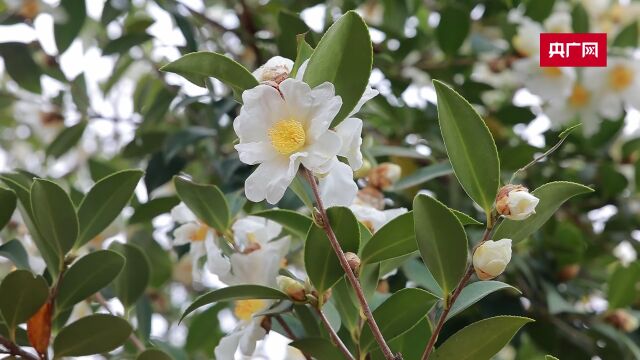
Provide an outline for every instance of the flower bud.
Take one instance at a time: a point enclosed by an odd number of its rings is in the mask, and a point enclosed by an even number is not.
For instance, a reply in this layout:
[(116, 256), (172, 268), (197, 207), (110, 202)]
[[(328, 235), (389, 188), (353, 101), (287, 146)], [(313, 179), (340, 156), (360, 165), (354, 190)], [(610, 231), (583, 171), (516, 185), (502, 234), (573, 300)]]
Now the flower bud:
[(511, 220), (523, 220), (535, 213), (535, 209), (540, 200), (528, 192), (528, 189), (520, 185), (507, 184), (498, 191), (495, 204), (497, 213)]
[(275, 85), (279, 85), (283, 81), (287, 79), (292, 68), (294, 63), (290, 60), (279, 56), (277, 56), (270, 59), (263, 65), (253, 72), (254, 77), (260, 82), (275, 83)]
[(354, 253), (350, 252), (346, 252), (348, 253), (345, 253), (345, 257), (352, 271), (357, 274), (359, 270), (360, 264), (360, 260), (358, 256)]
[(503, 272), (510, 261), (512, 252), (511, 247), (512, 239), (502, 239), (498, 241), (489, 240), (481, 244), (475, 251), (473, 255), (473, 265), (479, 279), (484, 280), (489, 280), (498, 276)]
[(610, 313), (605, 317), (605, 321), (610, 324), (614, 327), (625, 332), (629, 333), (633, 332), (638, 329), (640, 324), (637, 318), (628, 312), (624, 310), (619, 309)]
[(383, 190), (390, 188), (394, 183), (400, 179), (402, 171), (400, 166), (396, 164), (390, 163), (383, 163), (372, 169), (368, 177), (368, 180), (370, 185)]
[(278, 285), (279, 289), (288, 295), (292, 300), (299, 301), (306, 301), (306, 289), (304, 285), (298, 281), (289, 277), (285, 276), (277, 276), (276, 280)]

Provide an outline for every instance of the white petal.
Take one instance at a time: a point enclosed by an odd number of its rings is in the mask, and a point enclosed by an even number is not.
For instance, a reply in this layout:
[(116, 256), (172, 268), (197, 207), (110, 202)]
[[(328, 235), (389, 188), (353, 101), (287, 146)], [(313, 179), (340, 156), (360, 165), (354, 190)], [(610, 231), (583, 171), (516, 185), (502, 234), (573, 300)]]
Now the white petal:
[(242, 333), (239, 345), (240, 351), (243, 355), (247, 356), (251, 356), (254, 352), (256, 347), (256, 343), (261, 340), (266, 336), (266, 330), (262, 328), (261, 323), (264, 317), (258, 317), (253, 319), (248, 326), (241, 331)]
[(346, 157), (352, 169), (357, 170), (363, 165), (363, 157), (361, 151), (362, 140), (361, 136), (363, 124), (362, 120), (355, 118), (348, 118), (335, 127), (336, 132), (341, 139), (342, 145), (338, 155)]
[(341, 147), (341, 141), (339, 135), (332, 131), (327, 131), (322, 135), (316, 141), (305, 149), (307, 156), (301, 159), (302, 164), (311, 171), (318, 174), (325, 174), (333, 166), (333, 162)]
[(252, 165), (263, 162), (268, 161), (278, 156), (278, 153), (274, 151), (274, 149), (271, 143), (265, 141), (256, 142), (242, 143), (235, 145), (235, 148), (238, 152), (240, 161), (246, 164)]
[(300, 66), (296, 74), (295, 79), (299, 80), (303, 80), (304, 75), (309, 62), (309, 59), (306, 59)]
[(243, 99), (243, 104), (239, 114), (234, 121), (234, 129), (241, 143), (252, 142), (269, 141), (268, 136), (268, 129), (277, 121), (287, 118), (288, 114), (284, 101), (276, 89), (267, 85), (260, 85), (251, 89), (245, 90), (242, 95)]
[(364, 104), (379, 94), (378, 90), (372, 88), (371, 86), (367, 85), (364, 92), (362, 96), (347, 117), (350, 117), (354, 115), (359, 112)]
[(335, 159), (332, 167), (327, 175), (319, 180), (319, 185), (320, 195), (325, 207), (338, 206), (348, 206), (352, 204), (357, 194), (358, 189), (357, 185), (353, 179), (353, 170), (346, 164), (342, 163)]
[(174, 237), (174, 241), (173, 244), (177, 246), (184, 245), (191, 243), (191, 239), (194, 234), (200, 229), (200, 225), (195, 222), (191, 222), (182, 225), (175, 229), (173, 233)]
[(181, 202), (181, 203), (174, 207), (171, 211), (171, 215), (174, 221), (178, 223), (183, 223), (194, 222), (198, 221), (197, 217), (193, 213), (185, 204)]
[(229, 259), (223, 256), (221, 249), (216, 246), (213, 235), (209, 236), (205, 239), (205, 247), (207, 255), (207, 267), (210, 272), (220, 277), (225, 275), (229, 273), (231, 267)]
[(262, 163), (256, 169), (247, 179), (245, 183), (245, 195), (250, 201), (259, 202), (266, 199), (269, 203), (274, 204), (280, 200), (288, 187), (295, 176), (295, 170), (291, 175), (291, 167), (297, 168), (296, 164), (290, 166), (290, 160), (274, 159), (273, 160)]
[(222, 338), (219, 343), (216, 347), (214, 351), (215, 357), (217, 359), (234, 359), (236, 351), (238, 348), (242, 334), (240, 331), (235, 331), (227, 335)]
[(265, 246), (248, 254), (236, 253), (230, 256), (230, 260), (232, 272), (220, 277), (220, 280), (229, 285), (252, 284), (274, 287), (277, 287), (276, 277), (279, 271), (282, 258), (287, 254), (290, 243), (290, 237), (287, 236), (279, 240), (273, 241), (269, 243)]

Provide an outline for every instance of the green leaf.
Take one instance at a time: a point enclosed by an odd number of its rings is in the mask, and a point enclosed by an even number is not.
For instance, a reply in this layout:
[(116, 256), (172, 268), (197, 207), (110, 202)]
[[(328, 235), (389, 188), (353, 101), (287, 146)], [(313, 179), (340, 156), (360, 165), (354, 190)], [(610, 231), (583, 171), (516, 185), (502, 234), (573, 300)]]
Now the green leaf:
[(0, 257), (4, 257), (12, 261), (16, 268), (21, 269), (29, 270), (30, 268), (28, 254), (25, 249), (21, 242), (16, 239), (13, 239), (1, 245), (0, 246)]
[(433, 357), (434, 360), (448, 360), (452, 359), (461, 360), (489, 360), (505, 346), (506, 346), (521, 327), (527, 323), (534, 321), (528, 318), (511, 316), (498, 316), (476, 322), (462, 329), (447, 339), (436, 351)]
[(638, 45), (639, 32), (638, 27), (638, 21), (634, 21), (622, 29), (616, 36), (613, 42), (613, 47), (637, 47)]
[(160, 70), (162, 71), (175, 73), (184, 77), (191, 82), (198, 86), (205, 87), (207, 78), (213, 77), (224, 83), (232, 89), (236, 95), (236, 99), (241, 100), (241, 93), (260, 84), (255, 78), (246, 68), (230, 58), (221, 54), (210, 52), (195, 52), (184, 56), (164, 66)]
[(124, 170), (108, 176), (100, 180), (91, 188), (78, 208), (78, 214), (80, 225), (80, 232), (76, 246), (78, 247), (83, 245), (98, 235), (114, 221), (131, 199), (138, 183), (143, 174), (141, 170)]
[(568, 182), (553, 182), (542, 185), (531, 193), (540, 199), (538, 206), (536, 208), (536, 213), (526, 219), (521, 221), (517, 221), (505, 219), (499, 224), (493, 236), (494, 239), (510, 238), (516, 243), (526, 238), (540, 228), (558, 209), (567, 200), (577, 195), (593, 192), (594, 191), (590, 188), (580, 184)]
[(288, 295), (278, 290), (269, 287), (258, 285), (238, 285), (214, 290), (199, 297), (185, 310), (180, 320), (181, 321), (188, 315), (195, 310), (203, 306), (214, 303), (224, 301), (229, 301), (249, 299), (265, 299), (284, 300), (289, 299)]
[(115, 293), (118, 298), (122, 302), (124, 307), (128, 308), (134, 305), (138, 299), (142, 296), (149, 282), (150, 276), (150, 265), (147, 258), (141, 249), (134, 245), (114, 242), (109, 248), (123, 256), (126, 262), (122, 270), (114, 281), (115, 287)]
[(438, 43), (443, 52), (450, 56), (455, 55), (462, 44), (469, 34), (471, 26), (471, 21), (469, 11), (459, 6), (446, 6), (440, 14), (440, 20), (437, 28), (435, 32)]
[(127, 53), (131, 48), (135, 46), (140, 45), (154, 38), (146, 33), (133, 33), (129, 34), (126, 34), (118, 38), (111, 40), (103, 46), (102, 53), (103, 56), (112, 55), (118, 53)]
[(41, 93), (41, 87), (40, 78), (42, 74), (42, 70), (35, 62), (31, 51), (26, 43), (9, 42), (0, 44), (0, 54), (3, 58), (6, 72), (19, 86), (34, 93)]
[(440, 298), (444, 298), (443, 292), (439, 285), (433, 276), (428, 269), (422, 262), (417, 259), (412, 259), (414, 260), (409, 261), (402, 266), (402, 270), (405, 275), (407, 279), (413, 282), (418, 286), (423, 287), (430, 292)]
[(589, 15), (581, 3), (576, 3), (571, 13), (572, 19), (572, 24), (574, 32), (579, 33), (588, 33), (590, 28), (590, 24)]
[(290, 74), (290, 77), (295, 77), (299, 69), (304, 62), (310, 58), (313, 53), (314, 49), (306, 42), (305, 38), (305, 34), (296, 34), (297, 47), (297, 51), (295, 61)]
[(53, 346), (55, 358), (83, 356), (109, 352), (121, 346), (129, 337), (133, 329), (126, 320), (118, 317), (106, 314), (94, 314), (82, 318), (72, 323), (65, 327), (59, 332), (54, 341)]
[(419, 185), (436, 178), (449, 175), (453, 173), (453, 170), (449, 162), (445, 162), (427, 166), (417, 170), (407, 176), (402, 178), (395, 183), (390, 190), (395, 191), (404, 190)]
[[(304, 252), (304, 257), (305, 267), (310, 280), (318, 292), (322, 294), (332, 287), (334, 284), (344, 276), (344, 271), (341, 266), (337, 257), (332, 248), (328, 238), (323, 229), (317, 226), (312, 226), (309, 230), (306, 240)], [(360, 231), (357, 219), (349, 209), (344, 207), (332, 207), (327, 210), (330, 224), (344, 252), (358, 253), (360, 237)]]
[(299, 15), (282, 9), (278, 14), (277, 19), (280, 32), (276, 39), (276, 41), (280, 55), (289, 59), (293, 59), (296, 57), (299, 44), (296, 39), (297, 35), (302, 34), (303, 38), (310, 29), (302, 19), (300, 19)]
[(526, 16), (538, 22), (542, 22), (552, 13), (554, 4), (555, 4), (556, 0), (525, 0), (526, 7), (525, 16)]
[(169, 196), (167, 197), (161, 197), (152, 199), (147, 202), (136, 207), (134, 213), (128, 221), (130, 225), (149, 222), (158, 216), (170, 212), (171, 209), (180, 203), (180, 199), (175, 196)]
[(67, 153), (69, 150), (79, 142), (82, 136), (87, 125), (87, 122), (83, 121), (75, 125), (68, 127), (61, 131), (48, 147), (47, 146), (46, 153), (47, 156), (56, 159)]
[(11, 190), (0, 187), (0, 230), (4, 228), (9, 222), (17, 206), (17, 198), (15, 192)]
[(463, 289), (450, 311), (447, 319), (449, 319), (465, 310), (488, 295), (496, 291), (504, 289), (511, 289), (520, 294), (520, 291), (512, 286), (498, 281), (478, 281), (467, 286)]
[(313, 88), (325, 82), (331, 82), (335, 87), (336, 94), (342, 98), (342, 107), (332, 123), (332, 127), (338, 125), (354, 108), (362, 96), (368, 83), (372, 65), (372, 46), (367, 26), (358, 14), (354, 11), (348, 11), (328, 29), (318, 44), (310, 58), (304, 76), (304, 81)]
[(270, 209), (251, 214), (254, 216), (262, 217), (276, 222), (283, 226), (286, 230), (299, 237), (305, 239), (310, 227), (314, 223), (312, 219), (298, 212), (285, 209)]
[(160, 288), (171, 278), (173, 270), (173, 263), (169, 252), (163, 248), (158, 242), (154, 240), (153, 235), (144, 230), (141, 230), (130, 237), (130, 242), (135, 245), (144, 250), (146, 256), (149, 261), (150, 269), (150, 277), (149, 286), (156, 288)]
[[(418, 324), (408, 331), (392, 340), (388, 342), (394, 354), (395, 353), (401, 353), (404, 359), (420, 359), (426, 347), (432, 332), (431, 326), (429, 323), (428, 317), (424, 316), (418, 323)], [(386, 360), (379, 348), (374, 348), (370, 354), (372, 360)]]
[(411, 253), (417, 250), (417, 245), (415, 239), (413, 213), (408, 212), (395, 218), (378, 230), (364, 246), (361, 253), (361, 264), (371, 264), (398, 257)]
[(455, 287), (463, 276), (467, 265), (467, 238), (463, 226), (449, 208), (437, 200), (426, 195), (418, 195), (414, 200), (413, 206), (416, 240), (422, 257), (426, 265), (446, 295)]
[(79, 227), (74, 205), (68, 195), (60, 186), (53, 182), (42, 179), (36, 179), (33, 183), (31, 189), (31, 207), (33, 210), (34, 221), (40, 233), (44, 236), (45, 240), (54, 244), (59, 258), (63, 259), (67, 253), (73, 246), (78, 236), (78, 231)]
[(224, 335), (220, 328), (218, 317), (220, 311), (226, 308), (226, 304), (217, 304), (193, 316), (193, 317), (189, 326), (189, 330), (186, 341), (185, 348), (190, 352), (195, 352), (200, 350), (207, 354), (212, 354), (220, 338)]
[(34, 276), (30, 271), (24, 270), (17, 270), (10, 273), (5, 277), (0, 285), (0, 313), (10, 331), (10, 336), (12, 340), (15, 338), (15, 332), (17, 325), (26, 322), (47, 300), (49, 296), (49, 291), (47, 283), (42, 276)]
[(325, 338), (318, 338), (311, 337), (293, 341), (288, 345), (300, 350), (304, 354), (309, 355), (318, 360), (331, 360), (344, 359), (345, 357), (331, 341)]
[(545, 358), (545, 360), (559, 360), (558, 358), (551, 355), (546, 355)]
[(638, 297), (638, 290), (637, 286), (640, 281), (640, 263), (631, 263), (626, 267), (622, 265), (618, 264), (609, 279), (608, 284), (607, 298), (609, 302), (609, 309), (623, 308), (633, 304)]
[(217, 186), (200, 184), (192, 182), (184, 177), (176, 176), (174, 180), (176, 191), (179, 197), (199, 219), (209, 226), (223, 233), (228, 229), (230, 220), (230, 211), (224, 195)]
[(158, 349), (148, 349), (138, 355), (136, 359), (137, 360), (172, 360), (173, 358), (164, 352)]
[(352, 334), (360, 330), (360, 315), (359, 304), (354, 291), (347, 279), (343, 277), (332, 289), (332, 295), (330, 299), (340, 317), (342, 323)]
[(464, 213), (454, 209), (450, 209), (453, 213), (456, 216), (463, 226), (470, 225), (482, 225), (482, 223), (476, 220), (470, 216)]
[(69, 47), (80, 32), (84, 24), (86, 17), (86, 5), (84, 0), (62, 0), (59, 5), (59, 9), (65, 11), (64, 21), (57, 21), (54, 25), (54, 35), (58, 51), (58, 55), (64, 53)]
[[(437, 297), (426, 291), (414, 288), (405, 288), (393, 294), (378, 307), (373, 311), (373, 315), (380, 328), (380, 330), (386, 340), (390, 341), (408, 331), (424, 318), (436, 302)], [(360, 347), (362, 352), (365, 353), (375, 345), (375, 339), (369, 327), (364, 328), (360, 338)]]
[(60, 284), (56, 301), (56, 310), (58, 313), (70, 308), (77, 303), (93, 295), (111, 283), (121, 271), (125, 263), (124, 257), (117, 253), (109, 250), (100, 250), (89, 254), (82, 257), (73, 264), (66, 272)]
[(470, 197), (488, 213), (493, 205), (500, 181), (500, 166), (496, 146), (489, 130), (481, 117), (467, 100), (451, 88), (440, 81), (433, 80), (437, 95), (439, 123), (447, 152), (455, 174), (464, 189)]

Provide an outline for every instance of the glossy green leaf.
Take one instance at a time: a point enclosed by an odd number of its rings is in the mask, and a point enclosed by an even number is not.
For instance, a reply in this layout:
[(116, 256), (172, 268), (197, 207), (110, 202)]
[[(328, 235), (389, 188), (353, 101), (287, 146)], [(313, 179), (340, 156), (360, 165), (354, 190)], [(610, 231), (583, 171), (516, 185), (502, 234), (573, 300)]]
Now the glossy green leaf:
[(467, 286), (463, 289), (456, 301), (452, 307), (447, 318), (448, 319), (460, 313), (490, 294), (496, 291), (504, 289), (510, 289), (520, 294), (520, 291), (512, 286), (498, 281), (478, 281)]
[(252, 74), (244, 67), (230, 58), (221, 54), (210, 52), (195, 52), (184, 56), (164, 66), (160, 70), (162, 71), (175, 73), (184, 77), (191, 82), (198, 86), (205, 87), (207, 78), (213, 77), (224, 83), (232, 89), (236, 95), (236, 99), (241, 99), (241, 95), (243, 91), (257, 86), (258, 82)]
[[(381, 332), (386, 340), (390, 341), (408, 331), (424, 318), (436, 302), (438, 298), (432, 294), (421, 289), (411, 288), (407, 288), (394, 293), (377, 308), (373, 311), (373, 315), (379, 326)], [(375, 339), (369, 327), (365, 327), (360, 338), (360, 349), (365, 352), (375, 346)]]
[(221, 232), (225, 232), (228, 229), (230, 220), (230, 211), (224, 195), (217, 186), (200, 184), (195, 183), (183, 177), (177, 176), (174, 179), (174, 184), (178, 195), (191, 211), (202, 221), (209, 226)]
[(75, 208), (69, 196), (60, 186), (53, 182), (42, 179), (36, 179), (33, 183), (31, 189), (31, 207), (33, 210), (34, 221), (40, 233), (44, 236), (45, 240), (50, 242), (55, 245), (58, 256), (62, 259), (73, 246), (78, 236), (78, 232), (79, 226)]
[(448, 55), (455, 55), (462, 44), (469, 34), (471, 26), (470, 11), (462, 7), (453, 5), (454, 6), (446, 6), (440, 13), (440, 20), (435, 32), (440, 48)]
[(17, 206), (17, 198), (15, 192), (11, 190), (0, 187), (0, 230), (4, 228), (10, 220)]
[(34, 93), (41, 93), (41, 85), (40, 78), (42, 74), (42, 70), (35, 62), (32, 53), (27, 44), (15, 42), (0, 43), (0, 54), (3, 58), (6, 72), (19, 86)]
[(332, 295), (330, 299), (340, 316), (343, 327), (344, 326), (352, 333), (359, 331), (360, 325), (360, 315), (359, 304), (354, 291), (347, 279), (343, 277), (338, 283), (336, 283), (332, 289)]
[(526, 219), (521, 221), (517, 221), (505, 219), (498, 226), (493, 236), (494, 239), (510, 238), (516, 243), (526, 238), (540, 228), (558, 209), (563, 203), (574, 196), (592, 192), (592, 189), (583, 185), (569, 182), (553, 182), (542, 185), (531, 193), (540, 199), (538, 206), (536, 208), (536, 213)]
[(590, 24), (589, 15), (581, 3), (576, 3), (571, 13), (573, 30), (577, 33), (588, 33), (590, 28)]
[(312, 219), (298, 212), (285, 209), (270, 209), (251, 214), (255, 216), (263, 217), (276, 222), (283, 226), (286, 230), (303, 239), (305, 238), (313, 221)]
[(305, 34), (297, 34), (296, 37), (297, 45), (297, 49), (295, 61), (290, 74), (291, 77), (295, 77), (299, 69), (304, 62), (309, 59), (312, 54), (314, 50), (313, 47), (306, 42), (305, 38)]
[(59, 55), (60, 54), (64, 53), (69, 47), (80, 32), (84, 24), (86, 17), (86, 5), (84, 0), (62, 0), (59, 5), (59, 9), (65, 13), (62, 19), (54, 24), (54, 36)]
[(467, 194), (488, 213), (493, 205), (500, 181), (500, 166), (496, 146), (491, 134), (484, 121), (469, 102), (451, 88), (440, 81), (434, 80), (438, 104), (438, 115), (440, 127), (448, 155), (455, 174)]
[(161, 350), (157, 349), (147, 349), (141, 353), (137, 356), (136, 360), (173, 360), (173, 358), (166, 353)]
[[(389, 345), (393, 353), (400, 353), (403, 355), (403, 359), (420, 359), (426, 347), (432, 332), (427, 315), (420, 320), (418, 324), (408, 331), (392, 340), (388, 342)], [(386, 360), (379, 348), (375, 347), (370, 351), (371, 360)]]
[(414, 200), (413, 208), (416, 238), (419, 250), (426, 265), (442, 289), (444, 294), (448, 294), (458, 283), (463, 276), (467, 265), (467, 238), (463, 226), (454, 214), (443, 204), (437, 200), (426, 195), (418, 195)]
[(150, 269), (150, 277), (149, 286), (156, 288), (160, 288), (172, 277), (174, 263), (173, 262), (170, 252), (166, 250), (155, 240), (152, 235), (145, 231), (142, 230), (130, 236), (129, 241), (133, 244), (144, 250), (146, 256), (149, 261)]
[(413, 219), (413, 212), (408, 212), (395, 218), (378, 230), (364, 246), (361, 253), (361, 264), (372, 264), (411, 253), (417, 250), (417, 245), (415, 239)]
[(171, 209), (180, 203), (180, 199), (175, 196), (169, 196), (167, 197), (161, 197), (152, 199), (147, 202), (136, 207), (134, 213), (128, 221), (129, 225), (149, 222), (158, 216), (170, 212)]
[(426, 266), (418, 259), (414, 259), (409, 261), (402, 265), (402, 270), (407, 278), (418, 286), (422, 287), (440, 298), (444, 297), (442, 290), (437, 282)]
[(639, 294), (637, 289), (640, 282), (640, 263), (632, 263), (627, 266), (619, 265), (618, 264), (610, 276), (608, 283), (607, 299), (609, 302), (609, 309), (623, 308), (632, 305), (638, 297)]
[(60, 312), (93, 295), (111, 283), (117, 276), (124, 266), (125, 262), (124, 257), (117, 253), (109, 250), (101, 250), (87, 254), (76, 261), (66, 272), (60, 284), (56, 301), (56, 311)]
[(435, 360), (448, 360), (452, 359), (461, 360), (489, 360), (505, 346), (506, 346), (521, 327), (534, 320), (528, 318), (512, 316), (498, 316), (476, 322), (462, 329), (447, 339), (441, 346), (437, 348), (433, 358)]
[(49, 296), (49, 291), (47, 283), (42, 276), (34, 276), (30, 271), (24, 270), (17, 270), (10, 273), (5, 277), (0, 285), (0, 312), (4, 321), (10, 332), (10, 337), (14, 339), (17, 325), (26, 322), (47, 300)]
[(91, 188), (78, 208), (78, 216), (80, 224), (80, 232), (76, 246), (83, 245), (98, 235), (114, 221), (131, 199), (138, 183), (143, 174), (141, 170), (124, 170), (108, 176), (100, 180)]
[[(312, 226), (306, 238), (304, 253), (305, 267), (310, 280), (318, 292), (323, 293), (332, 287), (336, 282), (342, 278), (344, 272), (335, 253), (332, 248), (328, 238), (323, 229), (317, 226)], [(359, 248), (360, 232), (357, 219), (349, 209), (344, 207), (332, 207), (327, 210), (329, 221), (336, 236), (344, 252), (350, 252), (357, 253)]]
[(311, 30), (304, 21), (296, 14), (283, 9), (278, 13), (277, 18), (279, 30), (279, 34), (276, 39), (277, 44), (280, 56), (290, 59), (295, 59), (296, 57), (299, 43), (297, 41), (296, 37), (300, 34), (304, 34)]
[(54, 341), (53, 346), (55, 358), (84, 356), (109, 352), (123, 345), (132, 332), (132, 328), (126, 320), (112, 315), (104, 314), (94, 314), (82, 318), (72, 323), (65, 327), (59, 332)]
[(25, 249), (21, 242), (16, 239), (13, 239), (1, 245), (0, 246), (0, 256), (8, 259), (12, 261), (16, 268), (30, 270), (29, 259), (28, 254)]
[(190, 305), (187, 308), (182, 315), (181, 320), (198, 308), (210, 304), (223, 301), (231, 301), (249, 299), (265, 299), (284, 300), (289, 299), (288, 295), (274, 288), (258, 285), (237, 285), (214, 290), (199, 297)]
[(140, 248), (134, 245), (114, 242), (109, 249), (121, 254), (125, 259), (125, 264), (121, 271), (114, 281), (115, 287), (115, 293), (118, 298), (123, 304), (125, 308), (132, 307), (142, 295), (150, 281), (150, 265), (146, 256)]
[(61, 131), (49, 146), (47, 147), (46, 152), (47, 156), (57, 159), (66, 153), (74, 146), (79, 142), (82, 136), (87, 125), (87, 122), (82, 121), (75, 125), (68, 127)]
[(201, 351), (207, 354), (212, 354), (219, 340), (224, 334), (220, 328), (218, 316), (221, 310), (226, 309), (226, 304), (218, 304), (194, 315), (188, 327), (189, 331), (187, 337), (185, 347), (189, 352)]
[(640, 34), (639, 33), (638, 25), (638, 21), (634, 21), (628, 25), (623, 28), (615, 37), (613, 44), (614, 47), (637, 47)]
[(339, 113), (332, 122), (332, 126), (339, 124), (353, 109), (363, 94), (368, 83), (372, 64), (372, 46), (367, 26), (359, 15), (354, 11), (349, 11), (334, 23), (326, 32), (318, 44), (310, 58), (303, 79), (313, 88), (325, 82), (331, 82), (335, 87), (336, 94), (342, 98), (342, 106)]
[(454, 209), (450, 209), (453, 213), (456, 216), (463, 226), (472, 225), (482, 225), (482, 223), (476, 220), (470, 216), (466, 214)]
[(309, 337), (293, 341), (288, 345), (300, 350), (304, 354), (309, 355), (318, 360), (336, 360), (345, 358), (343, 354), (338, 349), (329, 339)]
[(436, 178), (449, 175), (453, 173), (453, 170), (449, 161), (437, 164), (431, 165), (421, 168), (397, 181), (391, 188), (391, 190), (396, 191), (407, 189), (424, 183)]

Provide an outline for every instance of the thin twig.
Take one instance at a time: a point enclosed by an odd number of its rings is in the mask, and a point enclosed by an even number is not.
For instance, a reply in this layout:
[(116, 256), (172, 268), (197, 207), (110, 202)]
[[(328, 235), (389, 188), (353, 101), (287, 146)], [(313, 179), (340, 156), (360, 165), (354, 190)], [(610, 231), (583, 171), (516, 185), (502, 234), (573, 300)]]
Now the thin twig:
[(303, 171), (305, 176), (310, 184), (316, 201), (319, 214), (321, 218), (322, 226), (337, 257), (351, 285), (354, 289), (363, 312), (376, 341), (382, 350), (384, 357), (388, 360), (397, 360), (402, 359), (401, 355), (394, 355), (385, 340), (373, 316), (361, 286), (360, 282), (350, 267), (342, 249), (331, 226), (319, 192), (315, 177), (306, 167)]
[(351, 360), (355, 360), (355, 359), (346, 346), (342, 341), (335, 331), (331, 326), (326, 316), (321, 309), (315, 308), (325, 328), (329, 334), (333, 342), (343, 354), (347, 359)]
[(240, 0), (239, 2), (243, 11), (240, 15), (240, 23), (247, 33), (246, 39), (250, 47), (255, 54), (256, 58), (256, 63), (262, 64), (262, 59), (261, 54), (256, 42), (256, 37), (255, 35), (257, 32), (251, 10), (244, 0)]
[(530, 162), (526, 165), (520, 168), (513, 173), (509, 182), (510, 183), (512, 183), (516, 176), (518, 174), (526, 170), (530, 167), (532, 166), (539, 161), (547, 157), (560, 147), (566, 139), (568, 137), (566, 136), (560, 139), (555, 145), (541, 155), (535, 158)]
[[(472, 261), (467, 267), (465, 274), (456, 287), (452, 295), (445, 302), (443, 311), (425, 349), (421, 359), (424, 360), (428, 360), (435, 346), (436, 341), (453, 306), (463, 289), (467, 284), (474, 272)], [(487, 226), (484, 232), (481, 240), (474, 248), (471, 254), (473, 257), (473, 253), (477, 247), (488, 240), (495, 223), (494, 219), (490, 216), (487, 222)]]
[[(112, 311), (105, 298), (98, 292), (99, 293), (96, 293), (94, 297), (95, 299), (109, 314), (114, 315), (114, 312)], [(136, 336), (134, 332), (132, 332), (129, 337), (130, 340), (136, 349), (141, 352), (145, 350), (145, 347), (143, 342)]]
[(31, 360), (40, 360), (36, 356), (24, 350), (10, 340), (0, 335), (0, 345), (6, 348), (8, 354), (14, 356), (18, 356), (24, 359)]

